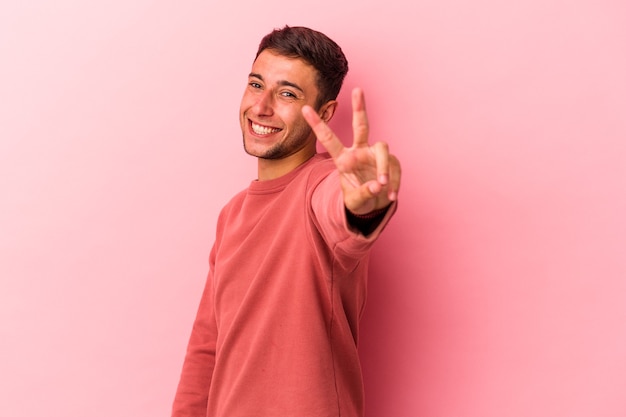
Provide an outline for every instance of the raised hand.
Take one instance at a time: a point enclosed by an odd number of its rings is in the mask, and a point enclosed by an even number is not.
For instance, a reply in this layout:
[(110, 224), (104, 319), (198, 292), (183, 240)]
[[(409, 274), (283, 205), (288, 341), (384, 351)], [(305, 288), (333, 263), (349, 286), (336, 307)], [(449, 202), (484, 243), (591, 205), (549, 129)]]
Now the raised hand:
[(353, 123), (353, 146), (346, 148), (330, 128), (318, 115), (312, 107), (306, 105), (302, 110), (303, 116), (312, 128), (317, 138), (329, 153), (333, 159), (340, 175), (345, 207), (353, 213), (359, 215), (366, 214), (378, 209), (384, 208), (397, 199), (400, 182), (401, 172), (399, 161), (395, 156), (389, 153), (388, 146), (386, 142), (378, 142), (371, 146), (368, 144), (369, 128), (363, 91), (357, 88), (352, 91)]

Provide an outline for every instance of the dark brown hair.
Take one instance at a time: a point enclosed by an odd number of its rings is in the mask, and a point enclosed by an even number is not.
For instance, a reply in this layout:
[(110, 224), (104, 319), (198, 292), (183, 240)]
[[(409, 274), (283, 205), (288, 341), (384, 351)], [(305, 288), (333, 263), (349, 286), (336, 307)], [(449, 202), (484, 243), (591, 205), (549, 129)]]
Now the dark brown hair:
[(317, 72), (316, 83), (319, 90), (319, 95), (316, 103), (318, 108), (328, 101), (336, 99), (342, 86), (345, 77), (348, 71), (348, 62), (340, 47), (331, 39), (322, 33), (305, 27), (292, 27), (286, 26), (281, 29), (275, 29), (261, 40), (255, 59), (263, 50), (268, 49), (286, 57), (302, 59), (315, 68)]

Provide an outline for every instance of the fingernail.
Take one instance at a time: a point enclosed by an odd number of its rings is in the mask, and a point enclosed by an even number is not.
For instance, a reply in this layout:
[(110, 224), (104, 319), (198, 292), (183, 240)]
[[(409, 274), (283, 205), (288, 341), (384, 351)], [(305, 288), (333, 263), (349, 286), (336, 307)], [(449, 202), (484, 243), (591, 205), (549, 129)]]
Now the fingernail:
[(386, 174), (383, 174), (379, 175), (379, 181), (382, 185), (386, 185), (388, 182), (388, 175)]

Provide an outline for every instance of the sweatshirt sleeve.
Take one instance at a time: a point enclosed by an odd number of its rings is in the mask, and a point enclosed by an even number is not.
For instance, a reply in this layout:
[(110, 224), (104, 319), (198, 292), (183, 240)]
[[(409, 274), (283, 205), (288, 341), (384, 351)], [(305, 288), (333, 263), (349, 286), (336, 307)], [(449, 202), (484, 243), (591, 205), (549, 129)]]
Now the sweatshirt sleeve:
[(211, 251), (209, 272), (192, 330), (177, 390), (173, 404), (172, 417), (206, 417), (208, 396), (215, 360), (217, 329), (214, 311), (213, 292), (213, 278), (215, 247)]
[(348, 257), (359, 258), (365, 255), (369, 250), (387, 224), (397, 208), (397, 202), (393, 202), (376, 228), (366, 236), (350, 226), (346, 216), (346, 211), (337, 171), (333, 170), (314, 187), (311, 199), (311, 206), (316, 226), (329, 246), (333, 247), (335, 251)]

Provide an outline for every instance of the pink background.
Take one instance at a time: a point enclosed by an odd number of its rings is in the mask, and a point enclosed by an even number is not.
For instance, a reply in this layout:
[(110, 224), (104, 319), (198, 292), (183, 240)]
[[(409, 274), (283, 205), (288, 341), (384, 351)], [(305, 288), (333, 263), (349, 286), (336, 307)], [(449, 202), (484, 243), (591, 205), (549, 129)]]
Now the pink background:
[(0, 416), (127, 417), (168, 415), (191, 325), (204, 281), (217, 213), (230, 196), (255, 176), (255, 161), (243, 153), (237, 119), (238, 104), (259, 38), (270, 30), (287, 24), (311, 26), (327, 33), (343, 46), (352, 66), (333, 127), (349, 140), (349, 90), (356, 85), (365, 88), (374, 138), (387, 140), (404, 165), (400, 210), (375, 250), (361, 344), (369, 417), (431, 417), (625, 416), (626, 400), (626, 6), (618, 0), (439, 1), (318, 1), (308, 4), (284, 0), (248, 2), (116, 0), (104, 2), (34, 0), (1, 2), (0, 22)]

